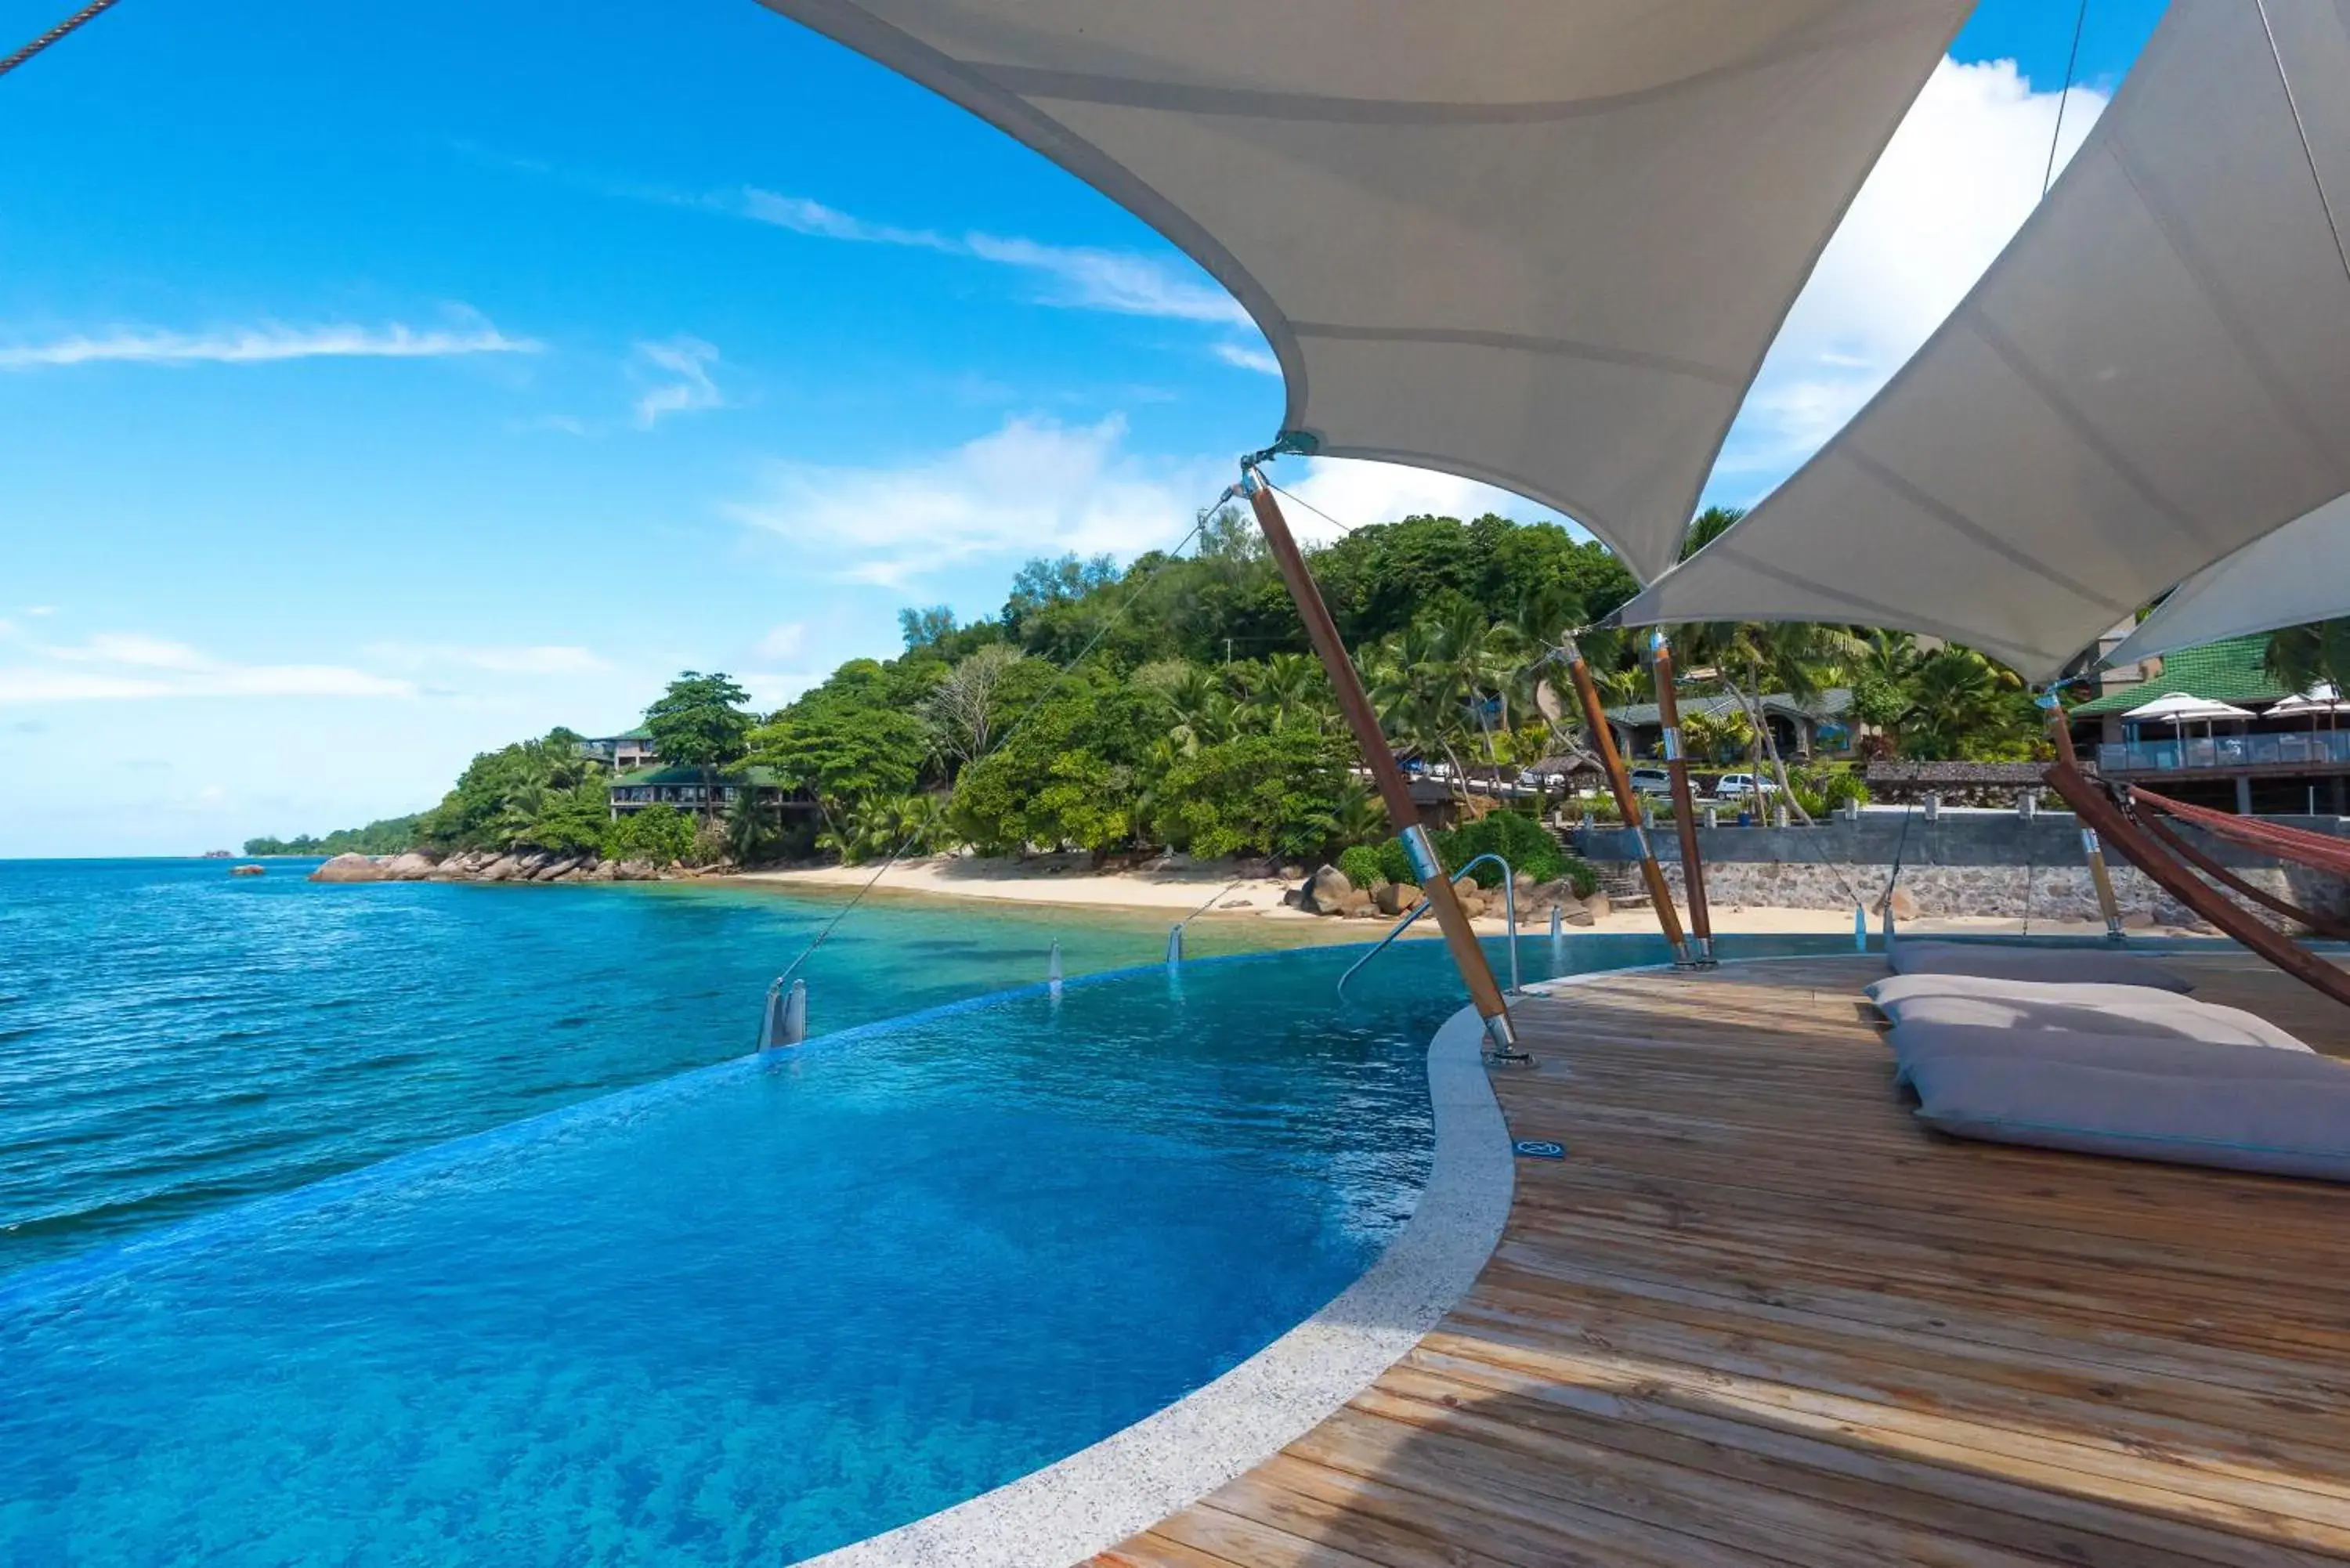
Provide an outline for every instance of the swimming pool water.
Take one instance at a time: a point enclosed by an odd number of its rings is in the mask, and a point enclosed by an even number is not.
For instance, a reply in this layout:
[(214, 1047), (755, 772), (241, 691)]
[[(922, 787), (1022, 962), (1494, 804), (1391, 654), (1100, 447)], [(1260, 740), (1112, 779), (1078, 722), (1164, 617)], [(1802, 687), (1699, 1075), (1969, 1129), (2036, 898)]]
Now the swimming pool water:
[(1241, 1361), (1351, 1282), (1407, 1214), (1425, 1168), (1424, 1042), (1451, 1003), (1436, 950), (1399, 952), (1344, 1013), (1329, 999), (1344, 954), (1293, 954), (1027, 994), (837, 1037), (774, 1069), (727, 1064), (16, 1276), (0, 1288), (0, 1560), (23, 1563), (778, 1563), (845, 1542), (956, 1501), (1105, 1436)]
[[(1388, 952), (1336, 1002), (1333, 985), (1354, 950), (1310, 950), (1159, 969), (981, 1000), (839, 1033), (773, 1063), (728, 1060), (0, 1276), (0, 1562), (15, 1564), (777, 1563), (885, 1531), (1064, 1457), (1214, 1378), (1345, 1289), (1402, 1224), (1425, 1176), (1429, 1127), (1423, 1053), (1459, 991), (1437, 943)], [(1655, 938), (1528, 943), (1528, 974), (1654, 960)], [(457, 1072), (454, 1041), (374, 1080), (397, 1105), (404, 1074)], [(119, 1089), (167, 1105), (173, 1093), (137, 1083), (143, 1062), (124, 1044), (113, 1067)], [(559, 1005), (610, 1012), (612, 993), (582, 984)], [(639, 903), (648, 921), (700, 919), (698, 906)], [(382, 999), (364, 1012), (396, 1030), (419, 1011)], [(672, 1048), (723, 1054), (738, 1018), (723, 1031)], [(526, 1075), (535, 1041), (490, 1047)], [(567, 976), (553, 941), (533, 961)]]

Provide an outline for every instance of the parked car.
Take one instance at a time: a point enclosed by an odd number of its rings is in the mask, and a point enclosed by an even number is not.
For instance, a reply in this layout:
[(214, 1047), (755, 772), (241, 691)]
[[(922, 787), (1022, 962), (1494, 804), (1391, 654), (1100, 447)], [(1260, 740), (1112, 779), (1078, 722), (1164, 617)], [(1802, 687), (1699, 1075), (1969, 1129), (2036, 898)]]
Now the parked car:
[(1670, 794), (1670, 775), (1669, 770), (1663, 767), (1646, 766), (1630, 769), (1629, 782), (1634, 791), (1639, 794), (1661, 797)]
[(1748, 773), (1733, 773), (1721, 775), (1715, 787), (1716, 798), (1725, 800), (1742, 800), (1778, 793), (1775, 782)]

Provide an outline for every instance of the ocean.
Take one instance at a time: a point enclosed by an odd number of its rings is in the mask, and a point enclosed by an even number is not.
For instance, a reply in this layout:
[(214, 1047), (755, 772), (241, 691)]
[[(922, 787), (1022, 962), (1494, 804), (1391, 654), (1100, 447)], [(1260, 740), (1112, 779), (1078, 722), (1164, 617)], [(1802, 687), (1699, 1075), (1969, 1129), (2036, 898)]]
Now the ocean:
[[(409, 1151), (743, 1054), (754, 1046), (764, 992), (847, 896), (720, 883), (533, 887), (429, 883), (324, 886), (304, 880), (315, 862), (276, 860), (263, 877), (232, 877), (224, 860), (0, 861), (0, 1274)], [(814, 1034), (1042, 979), (1055, 940), (1069, 975), (1159, 959), (1170, 921), (1159, 915), (1007, 905), (966, 907), (876, 898), (858, 909), (806, 965)], [(1193, 956), (1281, 941), (1263, 922), (1202, 922), (1189, 933)]]

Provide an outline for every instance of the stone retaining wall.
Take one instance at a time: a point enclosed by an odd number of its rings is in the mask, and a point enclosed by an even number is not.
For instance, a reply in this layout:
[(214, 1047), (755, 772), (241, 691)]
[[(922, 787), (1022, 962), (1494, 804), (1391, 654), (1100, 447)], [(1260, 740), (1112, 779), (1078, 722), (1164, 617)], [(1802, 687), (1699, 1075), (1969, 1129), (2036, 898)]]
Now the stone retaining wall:
[[(1711, 904), (1848, 909), (1858, 894), (1873, 909), (1883, 898), (1899, 855), (1899, 883), (1922, 916), (1981, 916), (2095, 921), (2102, 918), (2083, 855), (2077, 822), (2070, 814), (2042, 814), (2029, 824), (2013, 815), (1945, 815), (1931, 825), (1913, 815), (1904, 836), (1900, 818), (1881, 813), (1814, 827), (1700, 829), (1700, 846)], [(2350, 918), (2350, 879), (2274, 862), (2186, 829), (2182, 831), (2201, 848), (2249, 882), (2308, 909)], [(2117, 905), (2130, 924), (2199, 927), (2194, 916), (2107, 846)], [(1637, 859), (1631, 834), (1619, 830), (1586, 830), (1575, 835), (1575, 851), (1598, 866)], [(1649, 835), (1675, 895), (1684, 895), (1674, 828), (1661, 825)], [(2295, 818), (2293, 825), (2340, 834), (2342, 818)]]

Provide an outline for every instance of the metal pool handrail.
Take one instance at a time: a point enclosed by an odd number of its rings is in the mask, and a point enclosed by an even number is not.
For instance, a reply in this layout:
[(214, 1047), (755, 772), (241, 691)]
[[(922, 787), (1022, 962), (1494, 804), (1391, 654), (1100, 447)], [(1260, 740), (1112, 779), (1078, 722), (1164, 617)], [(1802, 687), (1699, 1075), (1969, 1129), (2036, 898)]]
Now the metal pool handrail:
[[(1477, 856), (1448, 876), (1455, 879), (1467, 875), (1482, 863), (1491, 862), (1501, 867), (1504, 878), (1505, 917), (1508, 929), (1510, 975), (1509, 994), (1517, 994), (1521, 989), (1517, 921), (1515, 918), (1513, 869), (1499, 855), (1491, 852)], [(1355, 974), (1381, 953), (1432, 907), (1425, 899), (1409, 913), (1370, 950), (1350, 966), (1339, 979), (1336, 989), (1342, 998), (1346, 986)]]

